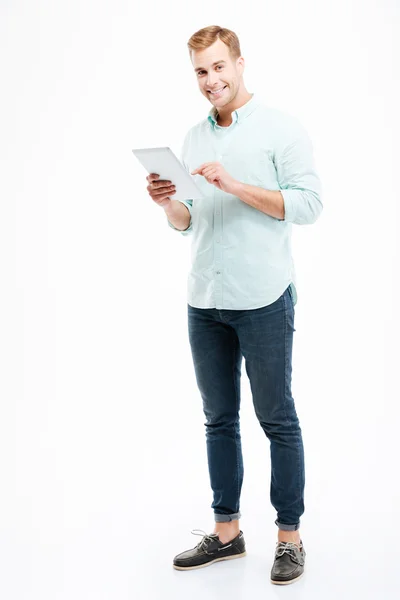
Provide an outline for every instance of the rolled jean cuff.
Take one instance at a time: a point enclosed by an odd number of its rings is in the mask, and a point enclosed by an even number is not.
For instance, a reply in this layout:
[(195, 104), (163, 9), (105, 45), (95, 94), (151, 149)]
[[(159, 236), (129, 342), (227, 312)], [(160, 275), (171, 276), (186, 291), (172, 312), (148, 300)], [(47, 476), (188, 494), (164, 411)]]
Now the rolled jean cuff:
[(227, 515), (226, 514), (222, 514), (214, 513), (215, 521), (216, 522), (229, 522), (233, 520), (238, 520), (242, 517), (241, 516), (240, 510), (239, 512)]
[(281, 523), (277, 520), (275, 520), (275, 523), (279, 528), (280, 529), (284, 531), (295, 531), (299, 529), (300, 527), (300, 521), (296, 524), (287, 524)]

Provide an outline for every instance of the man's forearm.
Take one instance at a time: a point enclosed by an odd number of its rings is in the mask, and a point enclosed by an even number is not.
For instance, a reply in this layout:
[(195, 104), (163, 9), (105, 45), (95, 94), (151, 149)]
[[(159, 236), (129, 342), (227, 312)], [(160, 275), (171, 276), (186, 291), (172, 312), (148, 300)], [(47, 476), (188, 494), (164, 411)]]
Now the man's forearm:
[(189, 227), (190, 221), (190, 213), (188, 209), (182, 202), (176, 200), (172, 200), (164, 209), (166, 215), (170, 223), (176, 228), (180, 230), (185, 230)]
[(255, 186), (238, 182), (237, 185), (232, 193), (245, 203), (279, 220), (283, 220), (285, 215), (284, 199), (280, 191), (268, 190)]

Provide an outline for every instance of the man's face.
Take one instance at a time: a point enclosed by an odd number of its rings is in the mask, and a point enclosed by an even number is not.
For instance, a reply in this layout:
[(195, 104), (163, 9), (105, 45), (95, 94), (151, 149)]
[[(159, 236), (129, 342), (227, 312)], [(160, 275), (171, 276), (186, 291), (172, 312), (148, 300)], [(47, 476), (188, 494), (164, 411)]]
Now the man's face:
[(205, 50), (191, 52), (192, 62), (198, 81), (199, 88), (202, 93), (216, 108), (220, 108), (230, 103), (235, 97), (239, 89), (243, 70), (243, 57), (233, 61), (228, 48), (219, 38), (214, 44)]

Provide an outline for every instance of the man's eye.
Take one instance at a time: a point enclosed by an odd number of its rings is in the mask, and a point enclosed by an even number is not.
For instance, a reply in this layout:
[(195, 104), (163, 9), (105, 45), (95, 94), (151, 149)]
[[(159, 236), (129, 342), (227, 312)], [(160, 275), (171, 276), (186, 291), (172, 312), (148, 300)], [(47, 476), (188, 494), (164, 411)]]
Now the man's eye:
[[(224, 68), (223, 65), (217, 65), (217, 68), (223, 69)], [(198, 76), (203, 74), (205, 72), (203, 71), (199, 71), (198, 74)]]

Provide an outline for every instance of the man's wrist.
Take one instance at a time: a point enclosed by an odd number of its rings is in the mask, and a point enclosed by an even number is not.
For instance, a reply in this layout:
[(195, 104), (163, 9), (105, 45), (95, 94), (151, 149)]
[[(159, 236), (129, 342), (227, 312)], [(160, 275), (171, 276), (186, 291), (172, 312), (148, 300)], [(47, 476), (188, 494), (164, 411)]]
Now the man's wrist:
[(237, 180), (235, 180), (233, 185), (232, 186), (231, 190), (231, 194), (236, 196), (239, 197), (241, 196), (239, 195), (243, 192), (243, 188), (244, 184), (241, 182)]

